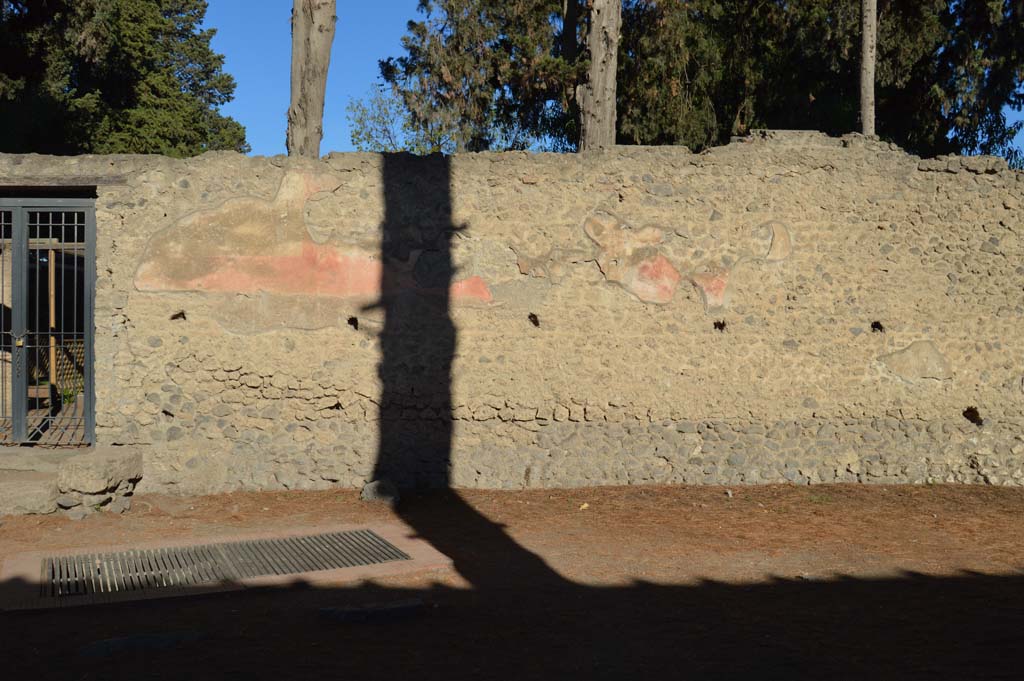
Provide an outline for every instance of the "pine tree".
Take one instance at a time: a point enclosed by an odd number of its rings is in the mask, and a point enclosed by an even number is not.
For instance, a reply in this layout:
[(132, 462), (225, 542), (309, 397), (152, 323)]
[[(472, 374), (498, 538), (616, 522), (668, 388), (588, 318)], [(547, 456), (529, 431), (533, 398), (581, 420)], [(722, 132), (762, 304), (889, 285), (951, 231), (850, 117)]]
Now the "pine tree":
[(404, 55), (380, 62), (384, 90), (376, 90), (371, 98), (349, 108), (357, 117), (353, 119), (354, 140), (360, 148), (375, 149), (379, 147), (370, 130), (360, 127), (360, 120), (380, 120), (380, 115), (364, 115), (396, 96), (406, 111), (407, 121), (402, 127), (417, 150), (446, 152), (489, 149), (521, 149), (539, 145), (563, 148), (578, 139), (577, 122), (569, 115), (575, 84), (586, 63), (563, 53), (562, 20), (563, 0), (420, 0), (419, 7), (424, 19), (408, 23), (408, 33), (403, 39)]
[[(861, 0), (793, 0), (749, 3), (720, 0), (624, 0), (617, 80), (617, 142), (628, 144), (683, 144), (697, 151), (757, 128), (812, 129), (835, 135), (860, 130)], [(589, 67), (585, 52), (578, 56), (580, 31), (569, 15), (585, 16), (586, 3), (578, 0), (420, 0), (425, 20), (410, 23), (403, 56), (382, 62), (384, 94), (402, 116), (401, 126), (422, 150), (529, 148), (574, 150), (579, 141), (579, 109), (573, 93)], [(925, 157), (950, 152), (1001, 154), (1018, 166), (1024, 159), (1012, 142), (1021, 125), (1007, 121), (1004, 108), (1024, 108), (1024, 3), (1018, 0), (877, 0), (877, 42), (875, 84), (876, 134)], [(361, 136), (363, 148), (375, 148), (370, 136)]]
[(182, 157), (222, 148), (248, 152), (243, 126), (218, 112), (219, 107), (232, 99), (235, 82), (223, 69), (224, 58), (209, 47), (215, 30), (201, 28), (208, 3), (204, 0), (0, 0), (0, 150), (12, 152), (68, 153), (158, 153)]

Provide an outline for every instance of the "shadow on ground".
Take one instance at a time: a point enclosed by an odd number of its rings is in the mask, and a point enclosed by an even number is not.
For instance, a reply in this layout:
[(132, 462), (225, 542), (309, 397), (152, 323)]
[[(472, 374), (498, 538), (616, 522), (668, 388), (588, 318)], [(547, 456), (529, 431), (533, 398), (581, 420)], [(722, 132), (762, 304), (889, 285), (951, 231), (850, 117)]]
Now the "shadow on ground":
[[(91, 607), (0, 614), (5, 678), (103, 679), (120, 678), (197, 679), (245, 678), (448, 679), (788, 679), (1021, 679), (1024, 644), (1024, 577), (969, 574), (943, 578), (909, 575), (896, 579), (873, 580), (838, 578), (827, 581), (780, 580), (746, 586), (711, 582), (680, 587), (641, 583), (618, 587), (591, 587), (561, 579), (533, 558), (527, 560), (482, 523), (462, 523), (447, 494), (412, 500), (404, 514), (409, 523), (431, 528), (433, 542), (448, 549), (460, 569), (474, 580), (472, 589), (436, 585), (413, 589), (372, 585), (330, 588), (298, 587)], [(404, 602), (419, 598), (424, 607), (348, 623), (324, 616), (321, 609)]]
[[(7, 678), (108, 679), (336, 678), (343, 679), (787, 679), (944, 679), (1021, 678), (1024, 646), (1024, 577), (970, 574), (949, 578), (914, 576), (882, 580), (844, 579), (817, 582), (785, 580), (748, 585), (707, 582), (695, 585), (632, 584), (619, 587), (591, 587), (565, 579), (448, 488), (451, 453), (451, 366), (458, 344), (448, 291), (455, 276), (450, 245), (459, 230), (452, 221), (448, 158), (385, 157), (382, 298), (380, 447), (375, 474), (409, 486), (441, 488), (428, 495), (410, 497), (397, 513), (418, 534), (453, 559), (455, 569), (472, 587), (464, 589), (439, 584), (416, 589), (370, 585), (324, 589), (303, 587), (50, 611), (0, 614), (0, 635)], [(410, 601), (418, 598), (425, 606), (368, 621), (344, 623), (323, 615), (323, 608)], [(416, 409), (417, 419), (401, 418), (406, 409)]]

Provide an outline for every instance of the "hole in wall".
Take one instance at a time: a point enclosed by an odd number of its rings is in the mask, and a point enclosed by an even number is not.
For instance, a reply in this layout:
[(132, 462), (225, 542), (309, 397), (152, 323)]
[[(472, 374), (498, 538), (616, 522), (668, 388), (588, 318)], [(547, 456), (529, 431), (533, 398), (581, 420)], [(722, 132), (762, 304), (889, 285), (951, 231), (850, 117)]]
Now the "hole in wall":
[(540, 327), (538, 316), (534, 313), (528, 313), (528, 319), (531, 324), (536, 327)]
[(727, 326), (726, 321), (722, 320), (717, 320), (713, 322), (713, 326), (715, 330), (723, 333)]
[(170, 320), (187, 320), (186, 314), (184, 310), (179, 310), (170, 316)]
[(353, 316), (347, 319), (347, 324), (353, 328), (353, 329), (358, 330), (359, 326), (358, 318)]
[(880, 321), (873, 321), (871, 324), (871, 331), (877, 333), (885, 333), (885, 328)]
[(982, 427), (984, 423), (984, 419), (982, 418), (978, 409), (973, 406), (968, 406), (962, 413), (965, 419), (966, 419), (978, 427)]
[(169, 418), (174, 418), (175, 416), (173, 413), (165, 409), (163, 409), (164, 410), (161, 410), (162, 415), (163, 415)]

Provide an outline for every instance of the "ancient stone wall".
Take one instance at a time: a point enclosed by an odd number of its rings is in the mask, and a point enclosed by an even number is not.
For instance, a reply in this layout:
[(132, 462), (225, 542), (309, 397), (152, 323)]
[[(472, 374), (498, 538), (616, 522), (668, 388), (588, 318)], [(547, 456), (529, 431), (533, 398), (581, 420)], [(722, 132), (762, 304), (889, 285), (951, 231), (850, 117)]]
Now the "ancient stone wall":
[[(76, 157), (0, 156), (0, 177), (6, 185), (97, 184), (96, 394), (98, 443), (138, 448), (145, 458), (141, 489), (188, 492), (360, 485), (373, 474), (381, 427), (401, 423), (411, 451), (429, 444), (438, 421), (451, 422), (450, 481), (457, 486), (507, 488), (635, 483), (1024, 482), (1024, 175), (989, 157), (922, 159), (858, 136), (834, 140), (814, 133), (766, 133), (697, 155), (680, 148), (624, 148), (584, 155), (462, 154), (446, 162), (336, 153), (318, 164), (217, 153), (182, 161), (156, 157)], [(404, 296), (410, 306), (446, 305), (455, 332), (449, 403), (419, 386), (381, 405), (382, 277), (386, 296)], [(407, 361), (386, 371), (415, 377), (446, 361), (420, 342), (424, 328), (392, 330), (408, 348)], [(401, 169), (387, 184), (381, 176), (386, 163)], [(392, 225), (387, 244), (381, 241), (382, 222)], [(406, 482), (422, 481), (412, 462)]]

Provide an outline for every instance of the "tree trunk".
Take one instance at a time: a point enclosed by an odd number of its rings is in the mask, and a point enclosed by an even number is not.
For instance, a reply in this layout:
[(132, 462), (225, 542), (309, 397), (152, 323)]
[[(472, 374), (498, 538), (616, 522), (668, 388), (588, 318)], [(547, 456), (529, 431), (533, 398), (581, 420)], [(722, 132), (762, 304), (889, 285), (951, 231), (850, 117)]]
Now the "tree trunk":
[(563, 28), (561, 39), (562, 46), (561, 48), (562, 56), (567, 63), (575, 63), (577, 56), (578, 48), (577, 35), (579, 0), (563, 0), (563, 8), (562, 12)]
[(862, 55), (860, 93), (862, 133), (867, 136), (875, 136), (875, 75), (877, 32), (877, 9), (876, 0), (862, 0)]
[(576, 96), (580, 106), (581, 130), (580, 151), (613, 146), (615, 142), (616, 118), (616, 90), (617, 56), (621, 25), (621, 0), (591, 0), (591, 5), (587, 45), (590, 55), (590, 63), (587, 82), (580, 86)]
[(292, 23), (291, 101), (288, 113), (286, 144), (288, 155), (318, 158), (323, 131), (323, 116), (327, 76), (336, 21), (336, 0), (294, 0)]
[[(580, 0), (562, 0), (562, 33), (560, 43), (560, 55), (567, 65), (573, 66), (577, 62), (580, 47), (578, 39), (579, 7)], [(575, 77), (571, 80), (566, 82), (562, 92), (566, 108), (566, 112), (571, 128), (567, 128), (567, 137), (579, 146), (580, 138), (580, 108), (577, 98), (582, 88), (574, 83)]]

